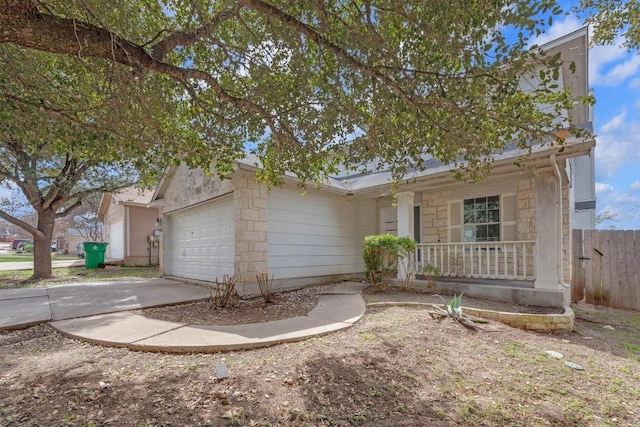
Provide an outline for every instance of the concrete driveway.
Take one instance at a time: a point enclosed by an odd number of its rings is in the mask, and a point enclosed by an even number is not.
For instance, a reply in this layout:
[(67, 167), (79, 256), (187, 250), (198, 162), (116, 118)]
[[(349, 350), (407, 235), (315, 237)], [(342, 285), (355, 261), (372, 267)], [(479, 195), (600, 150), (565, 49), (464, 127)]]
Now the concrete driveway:
[(131, 281), (115, 281), (52, 286), (44, 288), (0, 289), (0, 330), (18, 329), (53, 320), (61, 320), (142, 308), (202, 300), (211, 297), (210, 291), (206, 288), (187, 284), (173, 280), (160, 278)]

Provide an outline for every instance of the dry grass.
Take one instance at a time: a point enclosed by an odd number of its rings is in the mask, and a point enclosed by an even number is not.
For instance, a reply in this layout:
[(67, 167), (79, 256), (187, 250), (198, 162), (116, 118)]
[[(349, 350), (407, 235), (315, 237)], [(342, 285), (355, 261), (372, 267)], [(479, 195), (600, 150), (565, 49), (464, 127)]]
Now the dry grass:
[(0, 271), (0, 289), (9, 288), (39, 287), (62, 284), (116, 280), (123, 280), (160, 277), (160, 270), (156, 267), (136, 267), (108, 266), (103, 269), (96, 269), (88, 270), (84, 267), (62, 267), (53, 269), (54, 278), (35, 281), (29, 279), (33, 273), (31, 270), (22, 270)]
[[(634, 356), (611, 351), (607, 337), (588, 340), (577, 334), (547, 335), (526, 332), (492, 322), (491, 332), (473, 333), (448, 320), (438, 322), (430, 318), (424, 309), (390, 307), (371, 309), (353, 328), (310, 340), (251, 351), (215, 354), (165, 355), (94, 346), (63, 337), (45, 325), (0, 335), (0, 425), (40, 426), (157, 425), (272, 426), (640, 426), (640, 365)], [(585, 368), (581, 372), (564, 366), (564, 361), (548, 357), (544, 350), (555, 350)], [(604, 320), (615, 328), (622, 327), (630, 313), (616, 311)], [(224, 359), (231, 377), (223, 381), (216, 380), (215, 365)], [(581, 333), (586, 335), (603, 328), (601, 323), (587, 322)]]

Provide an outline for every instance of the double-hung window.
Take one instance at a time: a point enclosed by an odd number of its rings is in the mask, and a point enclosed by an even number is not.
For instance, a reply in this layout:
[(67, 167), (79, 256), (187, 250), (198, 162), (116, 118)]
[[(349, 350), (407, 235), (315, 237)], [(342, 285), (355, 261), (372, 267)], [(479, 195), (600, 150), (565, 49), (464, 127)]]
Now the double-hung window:
[(468, 242), (488, 242), (501, 240), (500, 207), (500, 196), (495, 196), (481, 197), (469, 199), (465, 199), (463, 203), (463, 217), (464, 221), (463, 236), (463, 241)]
[(513, 241), (517, 240), (517, 196), (511, 192), (498, 195), (477, 197), (465, 199), (449, 200), (449, 242), (453, 243), (464, 242), (480, 242)]

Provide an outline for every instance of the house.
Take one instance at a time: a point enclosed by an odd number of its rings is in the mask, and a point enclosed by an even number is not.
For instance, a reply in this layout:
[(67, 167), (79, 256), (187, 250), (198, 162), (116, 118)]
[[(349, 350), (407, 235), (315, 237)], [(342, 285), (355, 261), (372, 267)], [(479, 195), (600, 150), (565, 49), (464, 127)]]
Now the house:
[[(495, 156), (491, 175), (480, 184), (461, 183), (452, 179), (451, 168), (431, 158), (426, 171), (414, 173), (399, 187), (396, 204), (391, 196), (381, 196), (389, 190), (390, 173), (385, 171), (353, 176), (335, 176), (322, 188), (309, 190), (302, 196), (294, 178), (288, 177), (284, 186), (270, 191), (255, 180), (256, 165), (248, 159), (238, 162), (233, 173), (221, 178), (179, 165), (170, 169), (153, 194), (151, 205), (162, 209), (163, 227), (161, 266), (166, 275), (206, 281), (236, 274), (240, 293), (250, 295), (258, 293), (255, 276), (263, 273), (273, 277), (275, 287), (284, 288), (363, 276), (362, 240), (367, 235), (387, 232), (415, 238), (418, 242), (415, 271), (419, 275), (427, 265), (437, 266), (443, 279), (450, 281), (448, 290), (468, 295), (543, 305), (561, 305), (567, 302), (571, 229), (575, 227), (593, 228), (595, 220), (593, 140), (568, 136), (565, 146), (535, 145), (523, 168), (514, 166), (514, 161), (525, 152), (512, 146)], [(577, 97), (587, 95), (587, 32), (584, 28), (543, 47), (552, 54), (560, 51), (566, 64), (562, 69), (563, 84)], [(572, 113), (572, 122), (590, 128), (591, 108), (580, 105)], [(568, 70), (572, 60), (578, 71), (574, 74)]]
[(75, 228), (68, 228), (65, 232), (63, 236), (60, 236), (57, 240), (57, 244), (58, 250), (65, 254), (76, 256), (78, 255), (78, 246), (88, 239), (86, 238), (87, 234), (82, 231)]
[(154, 192), (147, 190), (141, 190), (130, 187), (111, 193), (105, 193), (102, 198), (98, 212), (98, 217), (104, 222), (105, 242), (109, 243), (104, 258), (112, 260), (122, 260), (125, 265), (157, 265), (159, 261), (159, 246), (157, 229), (160, 221), (159, 212), (156, 207), (147, 207)]

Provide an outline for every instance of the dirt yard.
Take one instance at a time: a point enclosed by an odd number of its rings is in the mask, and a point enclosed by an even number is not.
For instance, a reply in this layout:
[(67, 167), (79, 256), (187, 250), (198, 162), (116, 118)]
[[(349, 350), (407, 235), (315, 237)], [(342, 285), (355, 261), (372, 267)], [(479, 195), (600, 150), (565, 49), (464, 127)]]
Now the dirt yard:
[[(0, 334), (0, 426), (352, 426), (640, 426), (640, 313), (578, 305), (576, 332), (564, 335), (544, 335), (522, 331), (494, 322), (484, 325), (487, 331), (474, 333), (449, 320), (434, 321), (424, 308), (389, 307), (369, 309), (363, 319), (352, 328), (319, 338), (257, 350), (216, 354), (169, 355), (95, 346), (64, 337), (46, 325)], [(214, 310), (209, 302), (142, 311), (144, 315), (182, 321), (202, 320), (224, 324), (269, 320), (301, 314), (300, 309), (290, 310), (295, 305), (306, 311), (316, 303), (318, 289), (282, 295), (272, 305), (250, 300), (236, 310)], [(215, 366), (224, 360), (231, 377), (218, 381)], [(563, 360), (549, 357), (544, 351), (553, 350), (564, 354)], [(364, 295), (370, 300), (401, 298), (400, 296)], [(565, 360), (580, 364), (585, 370), (576, 370), (564, 365)], [(402, 298), (428, 298), (424, 296), (402, 294)], [(475, 301), (465, 298), (462, 305), (473, 306)]]

